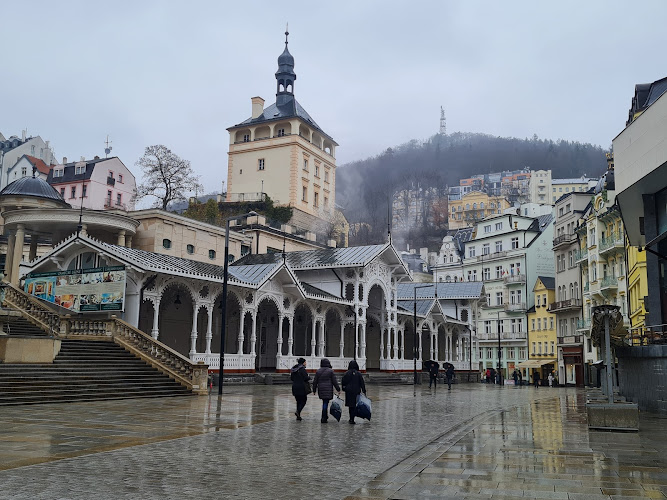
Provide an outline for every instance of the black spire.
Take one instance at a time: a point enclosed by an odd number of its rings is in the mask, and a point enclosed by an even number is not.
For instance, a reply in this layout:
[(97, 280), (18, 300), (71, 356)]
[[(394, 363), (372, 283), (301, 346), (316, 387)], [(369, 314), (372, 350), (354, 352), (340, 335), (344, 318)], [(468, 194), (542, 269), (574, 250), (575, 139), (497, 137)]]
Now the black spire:
[(278, 69), (275, 74), (277, 82), (277, 99), (276, 104), (280, 106), (288, 104), (292, 102), (294, 97), (293, 91), (294, 89), (294, 82), (296, 79), (296, 75), (294, 72), (294, 58), (290, 53), (288, 49), (288, 37), (289, 33), (286, 27), (285, 37), (285, 49), (278, 59)]

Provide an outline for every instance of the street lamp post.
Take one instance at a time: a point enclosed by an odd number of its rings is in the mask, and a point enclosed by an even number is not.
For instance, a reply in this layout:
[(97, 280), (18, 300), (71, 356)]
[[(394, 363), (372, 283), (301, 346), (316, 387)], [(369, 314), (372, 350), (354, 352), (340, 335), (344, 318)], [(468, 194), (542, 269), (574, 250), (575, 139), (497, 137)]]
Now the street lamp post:
[(415, 387), (417, 384), (417, 302), (417, 289), (426, 288), (434, 286), (435, 285), (423, 285), (421, 286), (415, 286), (414, 291), (414, 302), (413, 317), (414, 325), (413, 348), (413, 357), (414, 375), (413, 382)]
[[(227, 218), (225, 222), (225, 245), (223, 271), (223, 288), (221, 302), (221, 331), (220, 348), (219, 387), (218, 394), (221, 395), (223, 391), (224, 359), (224, 355), (226, 331), (226, 316), (227, 302), (228, 280), (229, 252), (229, 224), (231, 220), (235, 220), (241, 217), (258, 215), (253, 211), (244, 215)], [(244, 321), (242, 317), (240, 321)]]
[(498, 372), (497, 373), (499, 385), (504, 385), (504, 380), (502, 375), (501, 366), (502, 349), (501, 344), (501, 329), (500, 310), (497, 313), (498, 321), (497, 319), (498, 339), (498, 363), (497, 368)]

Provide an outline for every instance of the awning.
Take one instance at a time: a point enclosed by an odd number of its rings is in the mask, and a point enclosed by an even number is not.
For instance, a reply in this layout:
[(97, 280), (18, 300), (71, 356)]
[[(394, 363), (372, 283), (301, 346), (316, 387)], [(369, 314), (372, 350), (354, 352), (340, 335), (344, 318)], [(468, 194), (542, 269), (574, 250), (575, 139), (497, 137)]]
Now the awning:
[(532, 359), (517, 364), (516, 367), (519, 368), (537, 368), (549, 364), (555, 364), (557, 360), (556, 359), (552, 359), (540, 360)]

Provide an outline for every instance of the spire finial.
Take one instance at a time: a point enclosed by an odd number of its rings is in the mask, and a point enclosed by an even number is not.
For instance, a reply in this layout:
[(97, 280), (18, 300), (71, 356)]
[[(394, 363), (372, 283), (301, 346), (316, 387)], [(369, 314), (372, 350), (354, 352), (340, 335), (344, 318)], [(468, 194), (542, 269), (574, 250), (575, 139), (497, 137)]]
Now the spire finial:
[(287, 47), (288, 44), (288, 37), (289, 33), (288, 28), (288, 23), (286, 23), (286, 29), (285, 36), (286, 34), (286, 39), (285, 43)]

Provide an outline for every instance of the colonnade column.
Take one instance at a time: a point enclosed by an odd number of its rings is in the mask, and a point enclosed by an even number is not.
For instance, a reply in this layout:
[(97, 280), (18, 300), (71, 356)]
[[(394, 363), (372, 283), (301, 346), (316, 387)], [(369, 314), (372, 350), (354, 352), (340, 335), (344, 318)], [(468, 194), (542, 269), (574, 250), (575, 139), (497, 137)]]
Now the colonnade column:
[(257, 355), (256, 354), (256, 327), (257, 313), (254, 309), (251, 313), (252, 321), (252, 329), (251, 336), (250, 353), (253, 356)]
[(392, 329), (393, 339), (393, 352), (392, 359), (398, 359), (398, 338), (399, 332), (398, 328), (394, 328)]
[(394, 329), (390, 327), (387, 332), (387, 345), (386, 350), (387, 348), (387, 358), (391, 360), (392, 358), (393, 360), (392, 351), (392, 339), (393, 331)]
[(14, 248), (15, 244), (15, 234), (11, 233), (8, 237), (7, 253), (6, 257), (5, 268), (5, 276), (6, 280), (11, 282), (12, 269), (13, 261)]
[(283, 335), (283, 327), (284, 315), (280, 314), (279, 315), (279, 322), (280, 320), (279, 327), (278, 337), (277, 350), (277, 355), (280, 356), (282, 355)]
[(117, 243), (118, 246), (120, 246), (124, 247), (126, 243), (126, 239), (125, 234), (126, 236), (126, 231), (124, 230), (120, 230), (118, 234)]
[(385, 344), (385, 330), (384, 325), (380, 324), (380, 354), (379, 358), (380, 360), (384, 360), (385, 358), (384, 354), (385, 354), (384, 350)]
[(241, 312), (239, 329), (238, 336), (238, 354), (240, 355), (244, 354), (243, 350), (243, 346), (245, 335), (244, 329), (246, 313), (246, 310), (242, 310)]
[(361, 332), (360, 354), (360, 358), (366, 358), (366, 323), (362, 323), (361, 326), (362, 331)]
[(433, 333), (429, 331), (430, 347), (430, 358), (431, 360), (435, 360), (435, 350), (434, 341), (435, 337)]
[(198, 309), (199, 305), (195, 302), (193, 305), (194, 308), (193, 313), (192, 325), (191, 336), (191, 340), (190, 357), (196, 352), (196, 342), (198, 334), (197, 327)]
[(418, 360), (423, 360), (422, 355), (423, 355), (422, 334), (422, 329), (420, 328), (416, 330), (418, 333), (417, 337), (418, 353)]
[(344, 356), (344, 338), (345, 324), (342, 320), (340, 323), (340, 343), (339, 345), (340, 349), (339, 358), (343, 358)]
[(433, 338), (434, 350), (434, 360), (438, 360), (439, 356), (438, 341), (439, 334), (439, 330), (436, 326), (436, 330)]
[(22, 259), (25, 231), (23, 224), (17, 224), (13, 256), (12, 262), (11, 283), (18, 286), (19, 280), (19, 269), (20, 263)]
[(316, 327), (317, 323), (315, 318), (314, 316), (312, 320), (311, 341), (311, 356), (316, 356), (316, 336), (317, 332)]
[(156, 340), (158, 340), (159, 334), (159, 318), (160, 300), (159, 296), (153, 303), (154, 307), (153, 326), (151, 332), (152, 337)]
[(288, 356), (293, 356), (293, 331), (294, 317), (292, 316), (288, 318), (289, 320), (288, 342)]
[[(207, 307), (207, 316), (208, 318), (207, 323), (206, 342), (205, 353), (210, 355), (211, 351), (212, 331), (213, 305), (215, 304), (211, 304), (211, 305)], [(226, 339), (222, 339), (221, 345), (224, 344)]]

